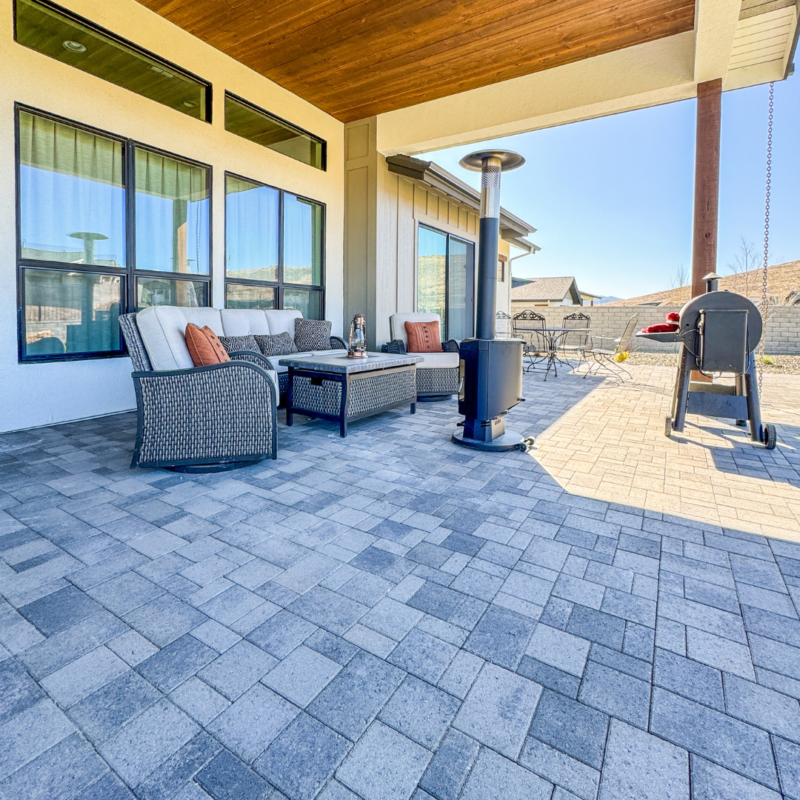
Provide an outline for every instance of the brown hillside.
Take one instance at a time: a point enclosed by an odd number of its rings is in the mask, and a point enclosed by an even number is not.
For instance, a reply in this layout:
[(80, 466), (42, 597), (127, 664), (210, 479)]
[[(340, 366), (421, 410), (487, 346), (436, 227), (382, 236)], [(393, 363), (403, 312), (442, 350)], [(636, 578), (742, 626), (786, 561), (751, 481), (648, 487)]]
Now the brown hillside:
[[(768, 295), (773, 303), (781, 305), (794, 305), (800, 303), (800, 297), (796, 297), (794, 293), (800, 294), (800, 260), (768, 267)], [(744, 295), (756, 302), (761, 302), (763, 269), (755, 269), (747, 272), (720, 277), (719, 288)], [(689, 286), (673, 289), (604, 304), (610, 306), (659, 305), (682, 305), (690, 299), (691, 291)]]

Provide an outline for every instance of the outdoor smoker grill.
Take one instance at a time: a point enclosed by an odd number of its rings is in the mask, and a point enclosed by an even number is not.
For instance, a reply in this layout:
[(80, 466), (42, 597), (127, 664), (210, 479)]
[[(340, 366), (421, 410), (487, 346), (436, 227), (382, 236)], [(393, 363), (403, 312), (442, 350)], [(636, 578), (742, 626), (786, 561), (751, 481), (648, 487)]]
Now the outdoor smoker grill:
[(489, 451), (527, 450), (534, 439), (523, 440), (521, 435), (505, 429), (503, 416), (522, 400), (523, 341), (519, 339), (495, 339), (497, 263), (498, 259), (501, 173), (521, 166), (526, 162), (521, 155), (509, 151), (497, 150), (476, 152), (464, 157), (460, 163), (463, 168), (482, 172), (481, 193), (476, 337), (463, 340), (460, 345), (460, 372), (459, 411), (465, 418), (451, 439), (459, 445)]
[[(680, 343), (679, 363), (670, 416), (665, 421), (665, 435), (670, 436), (672, 432), (683, 432), (687, 413), (734, 419), (741, 427), (749, 422), (751, 441), (763, 443), (768, 450), (776, 446), (776, 432), (774, 426), (762, 423), (755, 360), (755, 351), (761, 339), (763, 328), (762, 316), (755, 304), (743, 296), (725, 291), (714, 291), (717, 275), (707, 275), (709, 291), (694, 298), (684, 305), (680, 313), (679, 331), (669, 334), (640, 335), (661, 341), (676, 341)], [(709, 376), (713, 373), (734, 374), (734, 385), (691, 380), (693, 370)]]

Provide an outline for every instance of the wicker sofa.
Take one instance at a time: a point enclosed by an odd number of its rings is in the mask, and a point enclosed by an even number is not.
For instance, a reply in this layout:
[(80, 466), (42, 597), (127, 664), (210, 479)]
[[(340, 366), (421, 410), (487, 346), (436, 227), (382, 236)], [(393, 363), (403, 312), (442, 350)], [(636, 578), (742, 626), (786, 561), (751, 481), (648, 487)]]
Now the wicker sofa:
[[(446, 400), (459, 391), (459, 365), (460, 359), (458, 342), (453, 339), (442, 343), (443, 352), (418, 354), (424, 357), (423, 361), (417, 364), (417, 398), (421, 401)], [(390, 334), (393, 340), (383, 347), (385, 352), (403, 354), (407, 352), (408, 339), (405, 327), (405, 322), (440, 322), (440, 316), (434, 313), (410, 312), (393, 314), (390, 318)]]
[[(247, 351), (233, 353), (231, 362), (204, 367), (194, 367), (185, 343), (184, 332), (187, 324), (207, 325), (219, 336), (261, 335), (288, 332), (294, 337), (294, 320), (303, 316), (299, 311), (238, 309), (184, 308), (160, 306), (119, 317), (121, 327), (134, 368), (132, 375), (137, 400), (138, 428), (132, 466), (168, 468), (185, 471), (207, 471), (236, 468), (277, 454), (277, 407), (281, 391), (286, 392), (288, 372), (277, 363), (284, 356), (267, 358), (259, 352)], [(345, 347), (344, 342), (337, 337), (331, 337), (331, 347)]]

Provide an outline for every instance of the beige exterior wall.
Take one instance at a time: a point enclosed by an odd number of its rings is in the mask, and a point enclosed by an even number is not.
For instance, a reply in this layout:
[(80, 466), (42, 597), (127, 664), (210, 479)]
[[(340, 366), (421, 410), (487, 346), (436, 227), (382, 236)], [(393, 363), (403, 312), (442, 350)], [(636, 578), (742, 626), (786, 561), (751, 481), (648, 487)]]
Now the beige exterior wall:
[[(341, 333), (343, 314), (343, 124), (161, 18), (133, 0), (59, 0), (63, 6), (213, 83), (213, 124), (201, 122), (14, 43), (12, 2), (3, 2), (0, 12), (0, 184), (5, 188), (0, 195), (0, 383), (3, 387), (0, 409), (0, 432), (109, 413), (135, 407), (128, 358), (23, 365), (17, 364), (16, 245), (14, 103), (18, 102), (211, 165), (212, 169), (212, 303), (216, 308), (224, 305), (224, 171), (230, 171), (326, 203), (326, 317), (333, 321), (333, 333)], [(224, 93), (226, 89), (328, 140), (327, 172), (320, 171), (224, 131)]]

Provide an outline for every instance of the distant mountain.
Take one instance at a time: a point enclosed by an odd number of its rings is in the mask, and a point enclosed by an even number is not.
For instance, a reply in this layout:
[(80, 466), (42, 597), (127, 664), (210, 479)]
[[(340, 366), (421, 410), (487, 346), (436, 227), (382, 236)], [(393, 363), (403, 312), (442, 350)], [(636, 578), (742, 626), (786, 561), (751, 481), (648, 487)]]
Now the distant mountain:
[(613, 302), (618, 302), (621, 298), (613, 296), (605, 296), (596, 301), (595, 299), (594, 305), (600, 305)]

